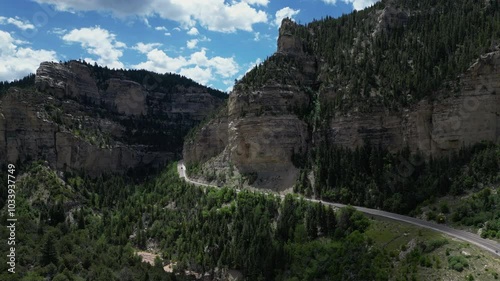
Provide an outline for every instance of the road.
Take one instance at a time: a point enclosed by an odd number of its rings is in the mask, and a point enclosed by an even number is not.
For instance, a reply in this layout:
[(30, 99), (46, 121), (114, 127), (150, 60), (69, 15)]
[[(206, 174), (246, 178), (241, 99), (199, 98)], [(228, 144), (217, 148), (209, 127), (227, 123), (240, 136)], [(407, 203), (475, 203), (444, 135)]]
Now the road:
[[(394, 220), (407, 223), (440, 232), (450, 236), (475, 245), (497, 256), (500, 256), (500, 245), (498, 242), (482, 238), (478, 235), (465, 231), (456, 229), (443, 225), (434, 223), (411, 217), (374, 209), (371, 209), (363, 207), (353, 206), (354, 208), (363, 213), (370, 215)], [(186, 176), (186, 168), (181, 160), (179, 161), (177, 169), (179, 176), (187, 182), (197, 186), (214, 187), (218, 187), (211, 185), (194, 181), (190, 179)], [(338, 208), (344, 207), (347, 205), (336, 203), (332, 203), (314, 199), (306, 198), (303, 199), (312, 202), (320, 202), (323, 204)], [(285, 195), (278, 195), (283, 199)], [(240, 192), (240, 190), (236, 190), (236, 192)]]

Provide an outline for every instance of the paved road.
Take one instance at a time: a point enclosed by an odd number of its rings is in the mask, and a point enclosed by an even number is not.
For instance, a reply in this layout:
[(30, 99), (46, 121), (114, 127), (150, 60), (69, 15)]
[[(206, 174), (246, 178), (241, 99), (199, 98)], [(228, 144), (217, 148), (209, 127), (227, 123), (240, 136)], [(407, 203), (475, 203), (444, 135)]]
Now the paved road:
[[(454, 229), (450, 227), (415, 218), (379, 210), (362, 207), (352, 206), (359, 211), (369, 215), (381, 217), (403, 222), (440, 232), (475, 245), (497, 256), (500, 256), (500, 244), (491, 240), (482, 238), (478, 235), (465, 231)], [(177, 168), (180, 177), (184, 179), (187, 182), (198, 186), (217, 187), (212, 185), (194, 181), (188, 178), (185, 173), (186, 169), (182, 161), (180, 161)], [(347, 205), (336, 203), (332, 203), (314, 199), (305, 198), (303, 199), (313, 202), (320, 202), (323, 204), (339, 208), (344, 207)], [(278, 195), (283, 199), (285, 195)], [(235, 191), (240, 192), (240, 189)]]

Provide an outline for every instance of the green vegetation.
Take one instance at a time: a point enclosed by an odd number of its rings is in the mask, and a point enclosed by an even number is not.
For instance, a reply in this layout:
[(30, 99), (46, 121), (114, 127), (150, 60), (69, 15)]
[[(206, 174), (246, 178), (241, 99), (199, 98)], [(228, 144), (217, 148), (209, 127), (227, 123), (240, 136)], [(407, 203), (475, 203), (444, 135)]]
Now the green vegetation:
[[(248, 280), (333, 280), (401, 280), (427, 280), (419, 273), (431, 268), (441, 272), (447, 268), (446, 258), (451, 269), (459, 269), (462, 264), (464, 274), (470, 274), (467, 265), (457, 252), (460, 246), (428, 230), (422, 230), (402, 224), (372, 221), (350, 207), (335, 211), (320, 204), (308, 202), (289, 194), (282, 200), (275, 196), (244, 191), (238, 194), (231, 188), (208, 189), (191, 186), (178, 179), (175, 165), (171, 166), (154, 179), (137, 184), (124, 177), (108, 176), (94, 179), (75, 174), (58, 175), (42, 163), (35, 163), (26, 169), (27, 174), (18, 181), (17, 207), (18, 219), (23, 222), (17, 231), (19, 244), (17, 248), (19, 273), (14, 279), (1, 275), (2, 280), (37, 280), (48, 277), (57, 280), (192, 280), (193, 276), (187, 275), (187, 271), (217, 275), (216, 268), (240, 270)], [(135, 253), (140, 250), (157, 252), (159, 256), (154, 265), (143, 263)], [(174, 267), (174, 274), (164, 272), (162, 267), (170, 262)], [(0, 220), (5, 220), (5, 212), (1, 212)], [(0, 270), (6, 273), (5, 265), (0, 265)], [(0, 235), (5, 235), (6, 229), (0, 229)], [(6, 245), (1, 245), (0, 250), (4, 252)], [(6, 193), (2, 185), (0, 194)], [(494, 279), (494, 272), (487, 275)]]
[[(296, 199), (289, 195), (283, 202), (280, 198), (246, 191), (237, 194), (231, 189), (203, 189), (185, 184), (178, 179), (173, 165), (155, 179), (141, 184), (135, 184), (122, 177), (110, 176), (93, 179), (68, 173), (62, 177), (40, 163), (34, 163), (18, 183), (17, 208), (18, 219), (23, 222), (18, 230), (18, 258), (18, 275), (13, 280), (30, 280), (49, 277), (64, 280), (122, 280), (127, 275), (134, 280), (139, 280), (139, 276), (145, 280), (187, 280), (184, 274), (174, 275), (163, 272), (161, 265), (173, 262), (178, 273), (188, 270), (201, 273), (213, 273), (216, 268), (238, 269), (250, 280), (331, 280), (332, 276), (340, 280), (352, 275), (358, 281), (378, 276), (374, 280), (386, 280), (390, 270), (389, 257), (384, 252), (374, 248), (364, 233), (370, 224), (367, 218), (350, 207), (336, 212), (322, 205)], [(157, 266), (144, 265), (133, 253), (138, 249), (146, 250), (153, 247), (160, 255), (162, 262)], [(6, 212), (2, 212), (0, 219), (5, 220)], [(0, 234), (5, 235), (6, 229), (2, 228)], [(0, 269), (7, 272), (4, 263)], [(5, 244), (0, 249), (5, 251)]]
[(6, 92), (10, 87), (16, 87), (25, 88), (34, 87), (35, 85), (35, 76), (34, 74), (30, 74), (25, 77), (18, 80), (10, 81), (12, 82), (4, 81), (0, 81), (0, 96)]
[[(99, 88), (106, 91), (107, 86), (106, 81), (111, 78), (122, 78), (136, 82), (142, 85), (149, 90), (161, 89), (163, 93), (172, 94), (177, 91), (177, 87), (184, 87), (186, 88), (191, 87), (207, 89), (208, 93), (218, 98), (223, 99), (227, 99), (227, 94), (219, 90), (204, 86), (182, 75), (171, 73), (160, 74), (149, 71), (143, 69), (139, 70), (133, 69), (109, 69), (107, 66), (103, 67), (96, 64), (97, 63), (91, 64), (84, 60), (79, 62), (90, 68), (92, 74), (96, 80)], [(67, 64), (70, 62), (65, 62), (63, 63)]]
[[(461, 195), (468, 191), (474, 190), (481, 184), (497, 183), (500, 179), (500, 146), (492, 144), (479, 144), (469, 148), (465, 148), (449, 157), (435, 158), (425, 161), (421, 155), (409, 153), (409, 149), (393, 154), (385, 150), (372, 147), (368, 144), (353, 151), (349, 149), (340, 147), (333, 147), (322, 144), (312, 157), (316, 161), (314, 190), (305, 177), (310, 168), (304, 168), (296, 186), (296, 191), (307, 195), (314, 194), (318, 197), (326, 200), (376, 208), (381, 208), (389, 211), (408, 214), (417, 208), (420, 204), (445, 195)], [(478, 196), (480, 201), (474, 209), (464, 209), (459, 213), (453, 215), (453, 220), (458, 221), (462, 219), (461, 213), (471, 213), (480, 209), (494, 210), (496, 193), (492, 199), (486, 191)], [(443, 216), (431, 213), (432, 218), (438, 221)], [(450, 212), (445, 206), (441, 206), (443, 213)], [(492, 212), (491, 217), (498, 213)], [(492, 229), (496, 227), (492, 223)]]
[[(366, 233), (367, 238), (373, 241), (373, 245), (386, 251), (392, 259), (393, 263), (393, 269), (390, 274), (390, 280), (467, 280), (468, 276), (472, 275), (476, 280), (489, 281), (495, 280), (495, 274), (499, 265), (499, 261), (491, 255), (486, 254), (479, 249), (468, 244), (451, 239), (433, 231), (406, 224), (384, 219), (372, 221)], [(459, 260), (465, 259), (469, 265), (459, 272), (450, 267), (448, 260), (451, 255)]]
[[(320, 78), (313, 88), (321, 94), (328, 92), (333, 85), (336, 97), (334, 100), (322, 99), (322, 111), (325, 117), (339, 110), (349, 111), (357, 107), (361, 110), (368, 112), (373, 105), (381, 105), (390, 109), (396, 110), (418, 101), (424, 97), (432, 96), (433, 92), (444, 85), (450, 93), (454, 91), (453, 83), (444, 83), (448, 81), (454, 82), (458, 74), (462, 73), (481, 55), (489, 51), (500, 36), (500, 8), (497, 0), (488, 1), (461, 0), (457, 1), (409, 0), (411, 1), (382, 1), (367, 9), (336, 18), (326, 17), (303, 26), (299, 25), (289, 28), (288, 33), (302, 40), (304, 52), (321, 60)], [(301, 71), (303, 66), (297, 57), (277, 53), (245, 75), (234, 88), (244, 90), (249, 87), (259, 87), (271, 81), (293, 85), (304, 83), (291, 69)], [(379, 12), (387, 5), (410, 13), (408, 18), (393, 16), (392, 21), (397, 22), (389, 27), (379, 26)]]
[(467, 267), (469, 266), (468, 262), (466, 258), (462, 256), (450, 256), (449, 258), (448, 256), (448, 261), (450, 269), (452, 269), (461, 272)]

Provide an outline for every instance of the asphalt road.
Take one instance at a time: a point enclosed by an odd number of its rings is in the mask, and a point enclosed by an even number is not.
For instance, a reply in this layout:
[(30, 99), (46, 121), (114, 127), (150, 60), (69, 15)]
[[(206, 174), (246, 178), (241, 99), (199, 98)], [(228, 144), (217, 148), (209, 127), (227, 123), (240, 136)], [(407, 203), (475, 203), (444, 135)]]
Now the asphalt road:
[[(386, 218), (411, 224), (421, 227), (437, 231), (464, 241), (475, 245), (497, 256), (500, 256), (500, 243), (487, 239), (482, 239), (479, 235), (468, 232), (467, 231), (459, 230), (443, 225), (430, 222), (415, 218), (397, 214), (379, 210), (353, 206), (354, 208), (363, 213), (374, 216)], [(216, 186), (194, 181), (188, 178), (185, 173), (186, 169), (182, 161), (179, 161), (177, 169), (179, 176), (187, 182), (197, 186), (216, 187)], [(313, 202), (320, 202), (323, 204), (339, 208), (344, 207), (347, 205), (336, 203), (332, 203), (314, 199), (304, 198), (306, 200)], [(283, 199), (285, 195), (278, 195)], [(240, 189), (235, 191), (240, 192)]]

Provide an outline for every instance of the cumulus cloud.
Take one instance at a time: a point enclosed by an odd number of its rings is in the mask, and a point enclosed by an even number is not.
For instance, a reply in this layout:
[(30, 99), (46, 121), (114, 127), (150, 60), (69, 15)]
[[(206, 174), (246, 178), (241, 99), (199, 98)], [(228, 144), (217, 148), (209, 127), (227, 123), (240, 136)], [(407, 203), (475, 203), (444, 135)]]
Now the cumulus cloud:
[(154, 30), (163, 31), (167, 31), (168, 29), (164, 26), (158, 26), (154, 28), (156, 29)]
[(197, 28), (193, 27), (186, 33), (189, 35), (195, 36), (199, 34), (199, 32)]
[(254, 41), (260, 41), (260, 32), (255, 32), (254, 35)]
[(52, 29), (51, 30), (47, 32), (50, 33), (58, 35), (62, 35), (66, 33), (67, 33), (67, 29), (57, 27)]
[(136, 50), (143, 54), (147, 54), (150, 51), (162, 45), (161, 43), (146, 43), (140, 42), (131, 48), (135, 50)]
[(285, 18), (289, 18), (293, 19), (293, 16), (297, 15), (300, 11), (301, 10), (295, 10), (289, 7), (286, 7), (281, 9), (276, 12), (275, 17), (274, 25), (275, 25), (279, 27), (280, 26), (283, 19)]
[[(348, 4), (352, 4), (355, 10), (361, 10), (370, 6), (371, 6), (377, 2), (379, 1), (377, 0), (341, 0), (344, 2)], [(324, 3), (329, 4), (336, 4), (337, 0), (322, 0)]]
[(127, 46), (123, 43), (116, 40), (116, 35), (97, 26), (96, 27), (76, 29), (75, 28), (61, 38), (68, 43), (79, 43), (89, 54), (97, 56), (96, 62), (101, 65), (105, 65), (111, 68), (124, 68), (124, 65), (119, 60), (123, 53), (122, 49)]
[(21, 78), (29, 74), (35, 72), (41, 62), (46, 61), (57, 61), (56, 53), (54, 51), (41, 49), (37, 50), (20, 46), (18, 45), (23, 43), (23, 41), (14, 39), (10, 33), (0, 30), (0, 61), (2, 62), (0, 65), (0, 81), (10, 81)]
[(112, 1), (90, 0), (33, 0), (39, 3), (48, 4), (54, 6), (56, 10), (63, 11), (98, 11), (109, 12), (118, 17), (137, 16), (145, 17), (152, 16), (156, 16), (178, 22), (184, 27), (192, 27), (197, 23), (211, 31), (228, 32), (234, 32), (238, 30), (252, 31), (252, 25), (259, 23), (266, 23), (268, 19), (265, 11), (257, 9), (253, 6), (267, 5), (268, 0), (248, 0), (227, 2), (223, 0), (192, 0), (188, 1), (170, 0), (152, 0), (138, 1), (134, 0)]
[(236, 74), (238, 72), (239, 68), (238, 64), (235, 62), (234, 58), (225, 58), (218, 56), (215, 57), (209, 60), (207, 65), (215, 69), (216, 73), (223, 77), (223, 78), (227, 78), (232, 76)]
[(23, 21), (18, 17), (16, 16), (15, 18), (9, 17), (9, 18), (1, 16), (0, 17), (0, 24), (4, 25), (6, 24), (10, 24), (14, 25), (18, 28), (22, 30), (35, 29), (35, 26), (28, 21)]
[(210, 68), (202, 68), (198, 66), (194, 66), (196, 67), (186, 68), (182, 68), (179, 73), (179, 74), (187, 77), (196, 81), (201, 84), (206, 85), (208, 81), (212, 79), (212, 73)]
[(187, 44), (187, 48), (191, 49), (195, 48), (197, 44), (200, 41), (197, 39), (190, 39), (192, 40), (188, 40), (186, 46)]
[(184, 66), (188, 66), (188, 62), (185, 57), (180, 56), (176, 58), (170, 57), (163, 51), (156, 48), (146, 53), (147, 61), (135, 65), (131, 68), (144, 69), (156, 72), (161, 73), (171, 72), (176, 73)]
[(267, 6), (269, 2), (269, 0), (243, 0), (243, 2), (245, 2), (251, 5), (256, 5)]
[(221, 78), (226, 79), (231, 77), (238, 73), (239, 69), (239, 66), (233, 57), (223, 57), (217, 56), (209, 58), (206, 53), (206, 49), (203, 49), (188, 56), (171, 57), (162, 50), (155, 48), (146, 53), (147, 60), (131, 67), (133, 68), (144, 69), (161, 73), (169, 72), (183, 75), (203, 84), (207, 84), (209, 81)]

